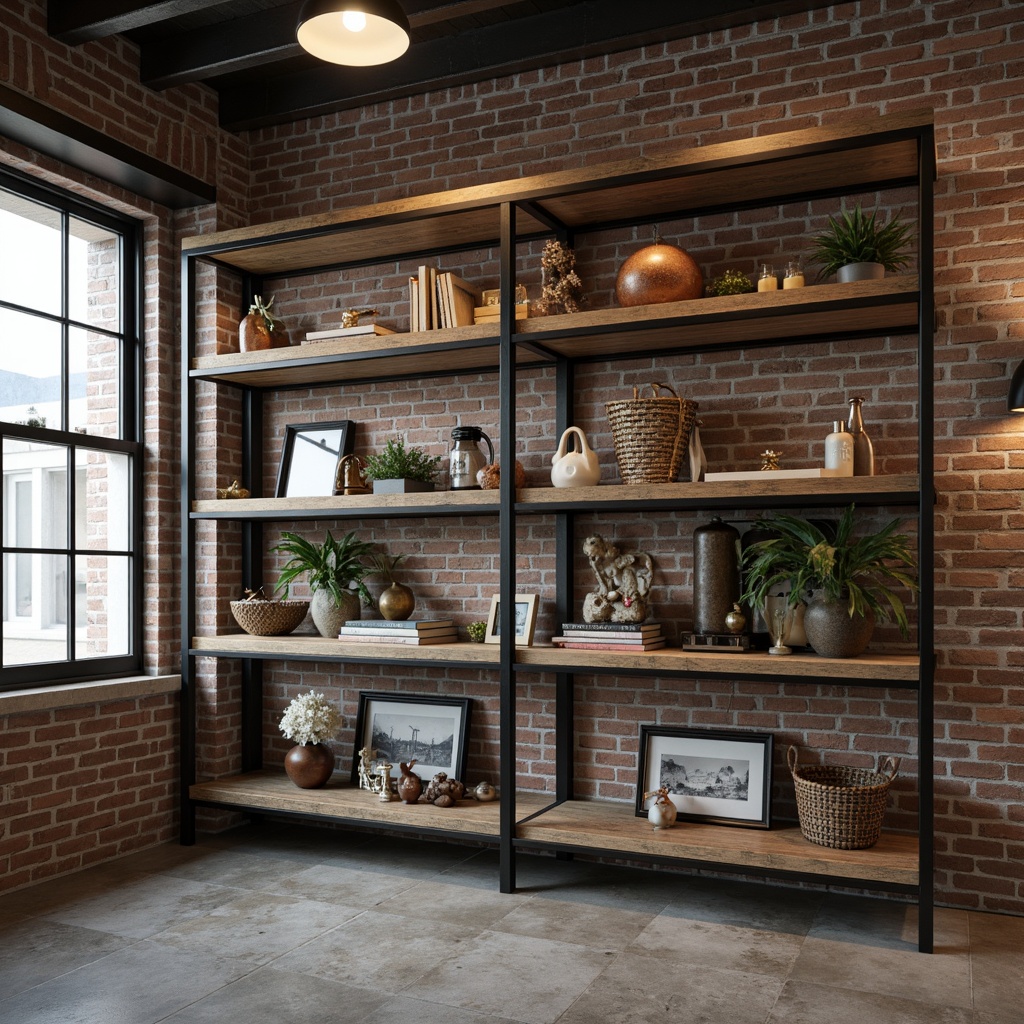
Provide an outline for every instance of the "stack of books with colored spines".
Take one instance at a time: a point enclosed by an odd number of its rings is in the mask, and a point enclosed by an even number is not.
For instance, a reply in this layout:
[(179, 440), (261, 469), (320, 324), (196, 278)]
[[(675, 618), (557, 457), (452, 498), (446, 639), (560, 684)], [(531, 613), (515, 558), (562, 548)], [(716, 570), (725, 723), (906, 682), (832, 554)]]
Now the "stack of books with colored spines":
[(453, 621), (448, 619), (390, 620), (377, 620), (362, 619), (346, 621), (339, 631), (339, 639), (348, 642), (387, 644), (428, 645), (457, 642), (457, 632)]
[(565, 648), (630, 652), (655, 650), (666, 645), (666, 637), (662, 634), (660, 622), (627, 623), (601, 622), (597, 623), (562, 623), (562, 635), (552, 637), (552, 643)]

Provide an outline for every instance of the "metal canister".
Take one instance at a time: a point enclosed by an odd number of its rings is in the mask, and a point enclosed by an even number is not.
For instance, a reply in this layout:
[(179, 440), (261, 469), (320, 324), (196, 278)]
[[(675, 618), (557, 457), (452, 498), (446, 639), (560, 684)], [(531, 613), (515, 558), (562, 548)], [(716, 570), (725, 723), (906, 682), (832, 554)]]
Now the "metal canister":
[(694, 633), (706, 635), (715, 634), (728, 634), (726, 619), (740, 595), (740, 536), (738, 530), (716, 516), (711, 523), (694, 530), (693, 595)]

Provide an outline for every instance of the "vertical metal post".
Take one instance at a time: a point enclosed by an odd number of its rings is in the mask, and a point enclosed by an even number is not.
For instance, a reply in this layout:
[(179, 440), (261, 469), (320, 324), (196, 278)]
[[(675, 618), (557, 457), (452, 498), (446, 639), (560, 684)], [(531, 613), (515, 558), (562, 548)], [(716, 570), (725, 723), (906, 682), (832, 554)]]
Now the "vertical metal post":
[[(241, 695), (242, 732), (241, 737), (241, 768), (244, 773), (262, 768), (263, 702), (263, 661), (254, 659), (243, 659), (241, 663), (242, 686)], [(242, 398), (242, 449), (243, 485), (253, 494), (262, 494), (263, 422), (263, 408), (262, 393), (246, 390)], [(261, 523), (248, 521), (242, 523), (242, 581), (254, 590), (263, 584), (263, 529)]]
[[(570, 673), (556, 673), (555, 679), (555, 795), (558, 801), (572, 800), (574, 794), (574, 675)], [(558, 513), (555, 518), (555, 552), (556, 608), (559, 623), (572, 620), (574, 589), (573, 585), (575, 544), (574, 517), (567, 513)], [(559, 360), (556, 370), (556, 437), (574, 422), (574, 365), (566, 360)]]
[(195, 658), (190, 653), (191, 641), (195, 631), (195, 527), (190, 515), (195, 489), (195, 385), (189, 374), (195, 350), (196, 260), (183, 254), (181, 269), (181, 524), (181, 660), (182, 686), (180, 704), (180, 840), (182, 846), (195, 843), (195, 809), (190, 797), (190, 789), (196, 778), (196, 725)]
[(516, 376), (512, 336), (515, 319), (514, 298), (515, 264), (515, 206), (507, 202), (502, 204), (500, 218), (500, 275), (499, 374), (500, 420), (499, 462), (501, 467), (499, 498), (499, 582), (500, 674), (499, 689), (500, 711), (499, 738), (500, 764), (499, 775), (500, 787), (499, 888), (502, 893), (515, 892), (516, 766), (516, 712), (514, 596), (516, 589), (515, 536), (515, 475), (513, 471), (516, 452)]
[(918, 700), (919, 794), (919, 951), (932, 953), (934, 938), (934, 668), (934, 522), (933, 357), (935, 322), (933, 271), (934, 257), (934, 216), (933, 191), (936, 174), (934, 129), (928, 126), (919, 137), (919, 262), (920, 282), (918, 366), (919, 378), (919, 469), (920, 475), (919, 518), (919, 579), (920, 591), (918, 631), (920, 667)]

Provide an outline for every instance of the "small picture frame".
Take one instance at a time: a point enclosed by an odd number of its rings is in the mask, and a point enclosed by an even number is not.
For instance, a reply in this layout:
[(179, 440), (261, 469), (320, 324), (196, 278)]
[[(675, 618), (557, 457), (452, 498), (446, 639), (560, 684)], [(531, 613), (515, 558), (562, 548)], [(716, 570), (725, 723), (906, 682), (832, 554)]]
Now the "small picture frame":
[(331, 422), (287, 425), (278, 476), (276, 491), (276, 497), (332, 496), (334, 492), (339, 460), (352, 452), (354, 437), (354, 421), (344, 420)]
[(770, 829), (773, 736), (765, 733), (693, 729), (642, 724), (640, 728), (639, 766), (636, 815), (646, 817), (650, 806), (644, 795), (665, 786), (681, 820), (762, 829)]
[[(515, 646), (531, 646), (536, 622), (538, 594), (516, 594), (514, 598), (515, 604)], [(500, 644), (500, 595), (493, 595), (485, 631), (485, 643)]]
[(374, 752), (372, 762), (386, 761), (394, 766), (393, 778), (399, 777), (399, 764), (417, 760), (412, 770), (426, 783), (437, 773), (445, 772), (450, 778), (465, 782), (468, 751), (467, 738), (470, 726), (471, 698), (447, 697), (389, 692), (361, 692), (359, 696), (351, 783), (358, 785), (359, 751), (366, 747)]

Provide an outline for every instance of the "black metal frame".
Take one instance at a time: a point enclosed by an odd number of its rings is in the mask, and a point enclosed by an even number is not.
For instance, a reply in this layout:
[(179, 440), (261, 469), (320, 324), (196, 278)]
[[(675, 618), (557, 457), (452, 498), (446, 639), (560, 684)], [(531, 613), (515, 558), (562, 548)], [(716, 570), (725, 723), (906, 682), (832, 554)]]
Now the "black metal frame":
[[(777, 871), (666, 857), (629, 855), (629, 860), (737, 875), (788, 878), (819, 884), (850, 884), (862, 889), (915, 894), (918, 902), (919, 949), (930, 952), (933, 944), (933, 733), (934, 615), (932, 606), (934, 542), (931, 427), (934, 302), (932, 291), (934, 129), (928, 124), (872, 133), (839, 143), (848, 150), (884, 142), (914, 140), (919, 152), (918, 174), (912, 179), (902, 175), (857, 184), (858, 189), (917, 185), (921, 282), (918, 295), (919, 445), (920, 493), (911, 501), (904, 492), (881, 492), (866, 500), (851, 488), (849, 494), (811, 500), (811, 505), (834, 506), (856, 498), (863, 505), (916, 505), (919, 521), (919, 565), (921, 592), (918, 627), (920, 671), (915, 683), (894, 683), (890, 680), (828, 679), (828, 685), (879, 686), (916, 691), (918, 710), (919, 780), (919, 883), (915, 886), (796, 871)], [(513, 634), (513, 601), (503, 601), (498, 668), (500, 715), (499, 887), (503, 893), (516, 890), (516, 850), (541, 850), (566, 855), (585, 853), (622, 858), (622, 851), (516, 838), (516, 671), (553, 673), (556, 693), (556, 804), (573, 798), (573, 675), (554, 665), (517, 665)], [(500, 317), (498, 343), (500, 463), (514, 464), (516, 439), (516, 350), (521, 345), (546, 354), (556, 367), (556, 426), (560, 432), (573, 421), (574, 362), (542, 348), (533, 337), (515, 337), (513, 282), (515, 263), (517, 209), (543, 213), (543, 194), (503, 198), (500, 203)], [(500, 594), (515, 594), (516, 517), (538, 513), (555, 516), (557, 612), (561, 620), (571, 618), (574, 518), (579, 509), (567, 494), (565, 504), (516, 505), (513, 473), (503, 473), (496, 505), (485, 510), (499, 517)], [(187, 789), (195, 773), (195, 659), (189, 643), (195, 625), (195, 603), (188, 586), (183, 587), (182, 842), (194, 841), (194, 808)], [(184, 256), (182, 272), (183, 338), (183, 422), (191, 423), (196, 375), (190, 372), (194, 349), (195, 260), (215, 261), (220, 244)], [(661, 509), (772, 508), (783, 504), (780, 499), (730, 497), (721, 500), (603, 500), (592, 507), (600, 511), (656, 512)], [(182, 442), (182, 579), (190, 580), (194, 569), (193, 442), (187, 429)], [(258, 466), (260, 389), (243, 387), (252, 403), (247, 433), (252, 465)], [(671, 170), (646, 171), (642, 168), (594, 186), (603, 188), (674, 176)], [(789, 145), (776, 153), (777, 162), (832, 149), (835, 142)], [(258, 666), (265, 657), (255, 654), (241, 658), (253, 677), (246, 687), (255, 705), (258, 697)], [(258, 538), (261, 522), (281, 516), (249, 513), (240, 517)], [(878, 335), (878, 331), (843, 332), (840, 324), (827, 341)], [(812, 189), (793, 196), (839, 196), (854, 188)], [(732, 672), (673, 672), (699, 678), (738, 676)], [(723, 159), (683, 173), (706, 173), (717, 165), (726, 170), (732, 161)], [(417, 509), (388, 509), (388, 515), (422, 515)], [(253, 712), (246, 728), (259, 734), (259, 716)], [(738, 678), (779, 680), (779, 676), (744, 673)], [(554, 232), (568, 239), (568, 231), (546, 216)], [(460, 835), (460, 839), (492, 843), (492, 837)], [(267, 235), (252, 244), (270, 244), (280, 236)], [(255, 538), (250, 546), (253, 564), (260, 554)], [(460, 515), (458, 507), (438, 509), (438, 514)], [(345, 658), (349, 661), (387, 663), (387, 659)], [(665, 674), (655, 667), (648, 673), (630, 671), (630, 675)], [(238, 653), (203, 651), (207, 654), (239, 657)], [(308, 273), (317, 268), (296, 268), (294, 273)], [(576, 329), (569, 327), (559, 335), (569, 337)], [(493, 368), (493, 356), (481, 361)], [(313, 518), (298, 513), (287, 518)]]

